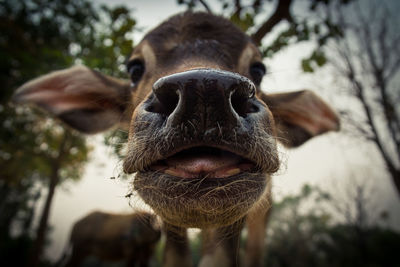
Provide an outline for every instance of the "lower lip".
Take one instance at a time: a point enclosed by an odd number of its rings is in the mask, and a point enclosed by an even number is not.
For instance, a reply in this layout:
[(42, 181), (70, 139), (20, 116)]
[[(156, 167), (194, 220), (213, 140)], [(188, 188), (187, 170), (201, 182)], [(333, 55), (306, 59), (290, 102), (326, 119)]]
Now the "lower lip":
[(230, 177), (246, 171), (249, 171), (254, 168), (254, 164), (248, 163), (236, 164), (238, 165), (229, 166), (218, 169), (211, 172), (189, 172), (183, 169), (169, 166), (158, 165), (154, 165), (149, 169), (160, 172), (180, 178), (186, 179), (195, 178), (221, 178), (221, 179)]

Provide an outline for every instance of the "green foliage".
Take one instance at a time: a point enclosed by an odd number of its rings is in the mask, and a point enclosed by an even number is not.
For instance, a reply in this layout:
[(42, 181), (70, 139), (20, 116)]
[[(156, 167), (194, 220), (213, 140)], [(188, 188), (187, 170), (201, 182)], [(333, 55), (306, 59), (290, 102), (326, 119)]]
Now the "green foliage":
[(327, 59), (324, 52), (320, 50), (315, 50), (310, 57), (302, 60), (301, 65), (304, 72), (314, 72), (315, 68), (323, 66), (327, 61)]
[[(2, 85), (0, 96), (0, 217), (0, 252), (12, 250), (19, 237), (25, 237), (29, 239), (31, 223), (34, 214), (36, 202), (40, 195), (41, 187), (47, 184), (51, 176), (57, 171), (59, 184), (67, 180), (76, 180), (80, 178), (91, 148), (86, 144), (86, 140), (79, 134), (37, 110), (10, 105), (9, 100), (14, 90), (25, 82), (51, 71), (68, 67), (79, 61), (113, 76), (122, 76), (124, 58), (121, 54), (128, 55), (133, 44), (128, 35), (137, 23), (129, 16), (129, 10), (123, 7), (112, 9), (104, 7), (100, 10), (92, 5), (90, 1), (72, 0), (27, 0), (23, 1), (5, 0), (0, 2), (0, 28), (1, 32), (0, 43), (0, 81)], [(6, 262), (10, 252), (0, 254), (0, 264)], [(12, 235), (11, 230), (16, 227), (21, 230)]]
[(90, 38), (86, 38), (83, 42), (74, 44), (77, 51), (76, 56), (85, 65), (92, 68), (95, 68), (106, 74), (116, 77), (121, 77), (126, 78), (126, 71), (125, 67), (126, 57), (132, 52), (133, 42), (131, 34), (135, 28), (136, 22), (130, 15), (130, 10), (122, 6), (111, 9), (105, 6), (101, 6), (101, 19), (96, 26), (96, 30)]
[(245, 32), (249, 30), (253, 25), (254, 27), (254, 16), (250, 13), (238, 14), (240, 13), (235, 13), (230, 16), (230, 20), (236, 25), (243, 31)]
[[(274, 267), (350, 267), (355, 266), (378, 267), (393, 267), (400, 266), (400, 260), (397, 255), (400, 248), (400, 233), (383, 227), (377, 222), (373, 225), (361, 227), (351, 222), (340, 222), (335, 220), (333, 205), (358, 205), (354, 202), (344, 203), (335, 203), (335, 199), (328, 193), (315, 186), (304, 185), (298, 194), (288, 195), (281, 200), (274, 203), (272, 209), (273, 213), (267, 227), (267, 237), (265, 250), (267, 255), (263, 266)], [(200, 235), (196, 235), (191, 240), (192, 259), (195, 266), (199, 263), (201, 256), (201, 240)], [(166, 240), (159, 242), (155, 255), (156, 260), (151, 266), (162, 266), (163, 252)], [(244, 249), (247, 236), (243, 236), (241, 256), (245, 256)]]
[[(400, 250), (400, 233), (389, 229), (383, 228), (377, 223), (369, 227), (365, 224), (355, 224), (351, 222), (342, 222), (334, 221), (335, 215), (331, 206), (337, 205), (329, 194), (318, 188), (305, 185), (298, 195), (287, 196), (273, 205), (273, 214), (267, 230), (267, 255), (265, 266), (281, 267), (286, 266), (348, 267), (353, 266), (399, 266), (400, 262), (395, 252)], [(358, 205), (351, 202), (347, 205)]]
[[(342, 30), (339, 26), (331, 17), (321, 12), (321, 10), (330, 9), (333, 4), (346, 5), (355, 0), (309, 0), (305, 2), (297, 1), (292, 1), (289, 17), (282, 19), (286, 24), (280, 23), (285, 26), (279, 28), (275, 38), (269, 43), (262, 42), (260, 49), (264, 57), (271, 58), (281, 51), (292, 45), (303, 42), (310, 42), (315, 45), (315, 49), (310, 55), (301, 61), (301, 66), (304, 72), (313, 72), (315, 68), (323, 66), (327, 61), (325, 56), (322, 51), (328, 40), (332, 38), (340, 38), (344, 36)], [(250, 34), (254, 33), (260, 28), (262, 24), (268, 21), (268, 17), (265, 17), (266, 11), (271, 12), (275, 9), (278, 1), (261, 1), (257, 0), (246, 2), (220, 0), (222, 15), (229, 17), (231, 21), (244, 31)], [(201, 5), (201, 1), (193, 0), (177, 0), (178, 4), (185, 5), (190, 9)], [(296, 14), (296, 9), (293, 8), (297, 3), (306, 7), (306, 14)], [(255, 20), (259, 21), (261, 17), (263, 22), (255, 24)]]
[(121, 130), (117, 130), (109, 132), (105, 136), (105, 144), (113, 147), (114, 152), (118, 157), (119, 159), (123, 159), (125, 156), (123, 149), (126, 142), (128, 138), (128, 132)]
[(179, 4), (183, 4), (186, 5), (189, 10), (193, 9), (196, 5), (197, 0), (177, 0), (178, 5)]
[[(312, 33), (313, 32), (309, 29), (313, 26), (310, 26), (307, 20), (302, 21), (304, 22), (298, 23), (293, 23), (285, 30), (278, 34), (278, 35), (272, 43), (266, 46), (261, 48), (262, 52), (265, 57), (273, 57), (277, 53), (287, 47), (296, 43), (306, 41), (310, 41)], [(320, 27), (318, 24), (318, 28)]]
[[(0, 243), (8, 243), (11, 226), (18, 223), (29, 229), (39, 189), (34, 187), (38, 182), (42, 184), (47, 182), (54, 166), (54, 162), (59, 153), (59, 143), (67, 130), (57, 125), (51, 120), (47, 119), (39, 112), (26, 108), (12, 106), (8, 104), (11, 95), (15, 88), (28, 80), (55, 69), (66, 67), (74, 61), (68, 54), (68, 43), (70, 39), (79, 40), (72, 33), (73, 29), (84, 28), (90, 21), (94, 11), (81, 1), (18, 1), (6, 0), (0, 2), (0, 29), (2, 33), (0, 40), (0, 48), (2, 59), (0, 63), (0, 81), (3, 87), (0, 96), (0, 190), (2, 194), (2, 203), (0, 213), (0, 223), (2, 231)], [(79, 177), (89, 149), (81, 137), (72, 132), (72, 139), (62, 163), (70, 166), (61, 173), (62, 180), (69, 179), (75, 179)]]
[[(94, 36), (94, 39), (88, 39), (85, 43), (80, 45), (80, 52), (76, 55), (82, 62), (86, 66), (100, 70), (101, 72), (115, 77), (126, 78), (126, 68), (125, 63), (132, 50), (134, 44), (131, 34), (136, 28), (136, 21), (130, 15), (130, 10), (122, 6), (111, 9), (105, 6), (101, 6), (103, 20), (98, 24), (98, 30)], [(119, 129), (106, 133), (104, 141), (106, 145), (112, 146), (115, 153), (121, 160), (124, 155), (122, 149), (128, 138), (128, 133)]]
[(83, 32), (91, 33), (93, 30), (93, 21), (98, 18), (95, 11), (88, 2), (76, 0), (67, 1), (61, 0), (35, 0), (19, 1), (5, 0), (0, 2), (0, 14), (2, 21), (0, 28), (2, 35), (0, 39), (1, 54), (2, 58), (0, 65), (0, 80), (4, 86), (1, 95), (1, 104), (7, 102), (14, 88), (15, 88), (27, 80), (55, 69), (59, 69), (72, 64), (73, 59), (69, 54), (69, 43), (81, 40), (84, 36)]
[(50, 120), (37, 111), (19, 107), (11, 106), (7, 103), (14, 89), (28, 80), (55, 69), (65, 68), (72, 64), (73, 58), (69, 53), (69, 41), (79, 41), (82, 36), (79, 32), (86, 27), (93, 30), (90, 25), (97, 20), (94, 10), (89, 4), (81, 1), (50, 1), (46, 0), (28, 1), (16, 1), (8, 0), (0, 2), (0, 15), (5, 24), (1, 24), (2, 36), (0, 40), (0, 50), (4, 53), (0, 66), (0, 81), (3, 86), (0, 105), (0, 116), (2, 123), (0, 131), (1, 178), (15, 183), (26, 177), (36, 177), (41, 178), (48, 177), (55, 157), (57, 157), (60, 142), (66, 132), (70, 132), (72, 143), (62, 163), (74, 167), (64, 175), (74, 178), (78, 176), (76, 165), (78, 161), (85, 162), (88, 151), (84, 139)]

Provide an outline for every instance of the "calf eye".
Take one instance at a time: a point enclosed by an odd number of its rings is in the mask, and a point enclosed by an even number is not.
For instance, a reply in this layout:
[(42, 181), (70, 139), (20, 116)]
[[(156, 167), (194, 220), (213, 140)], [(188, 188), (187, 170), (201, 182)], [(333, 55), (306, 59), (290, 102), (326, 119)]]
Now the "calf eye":
[(250, 67), (250, 69), (249, 71), (254, 83), (259, 86), (261, 82), (263, 77), (266, 73), (266, 68), (264, 64), (260, 62), (255, 62), (257, 63), (253, 63)]
[(141, 60), (135, 59), (127, 64), (127, 69), (130, 75), (131, 79), (133, 85), (137, 83), (141, 78), (143, 74), (145, 69), (144, 64)]

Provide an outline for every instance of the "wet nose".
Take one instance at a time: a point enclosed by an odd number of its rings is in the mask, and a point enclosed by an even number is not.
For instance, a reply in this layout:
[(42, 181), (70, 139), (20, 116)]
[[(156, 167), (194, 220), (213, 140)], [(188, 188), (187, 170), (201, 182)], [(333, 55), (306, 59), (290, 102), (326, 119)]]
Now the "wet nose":
[(195, 69), (163, 77), (156, 81), (153, 86), (153, 92), (157, 100), (153, 102), (152, 111), (167, 117), (167, 123), (171, 126), (175, 126), (188, 121), (205, 130), (216, 126), (221, 127), (234, 128), (239, 122), (241, 117), (245, 117), (250, 113), (257, 112), (256, 107), (251, 103), (251, 99), (254, 98), (255, 90), (255, 85), (247, 78), (235, 73), (225, 71), (210, 69)]

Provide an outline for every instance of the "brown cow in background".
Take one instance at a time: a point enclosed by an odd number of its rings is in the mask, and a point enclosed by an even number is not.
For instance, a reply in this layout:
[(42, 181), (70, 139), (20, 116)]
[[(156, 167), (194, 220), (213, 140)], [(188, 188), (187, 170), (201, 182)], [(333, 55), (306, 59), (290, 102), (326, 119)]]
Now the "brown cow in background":
[(262, 266), (265, 237), (265, 226), (270, 205), (271, 176), (281, 167), (276, 145), (279, 140), (288, 147), (298, 146), (314, 136), (339, 128), (339, 119), (329, 106), (320, 98), (310, 91), (302, 91), (278, 94), (267, 94), (260, 90), (261, 81), (266, 72), (260, 52), (250, 38), (228, 20), (211, 14), (188, 12), (174, 16), (148, 33), (135, 48), (127, 63), (130, 80), (116, 79), (82, 66), (54, 72), (24, 84), (15, 95), (16, 102), (32, 103), (45, 109), (76, 129), (86, 133), (98, 133), (118, 124), (129, 126), (128, 152), (124, 162), (124, 172), (135, 175), (134, 188), (164, 221), (166, 236), (166, 245), (164, 253), (164, 266), (192, 266), (186, 228), (203, 228), (206, 238), (200, 266), (240, 266), (239, 251), (239, 237), (247, 219), (248, 231), (246, 265), (251, 266)]
[(102, 261), (117, 261), (126, 260), (126, 266), (135, 267), (143, 267), (147, 266), (157, 243), (160, 238), (161, 232), (155, 215), (144, 212), (138, 212), (131, 214), (122, 215), (118, 214), (111, 214), (97, 211), (89, 214), (75, 223), (72, 229), (70, 237), (70, 244), (72, 251), (70, 256), (65, 255), (61, 261), (60, 265), (68, 267), (77, 267), (89, 256), (93, 256)]

